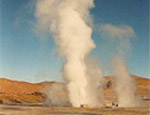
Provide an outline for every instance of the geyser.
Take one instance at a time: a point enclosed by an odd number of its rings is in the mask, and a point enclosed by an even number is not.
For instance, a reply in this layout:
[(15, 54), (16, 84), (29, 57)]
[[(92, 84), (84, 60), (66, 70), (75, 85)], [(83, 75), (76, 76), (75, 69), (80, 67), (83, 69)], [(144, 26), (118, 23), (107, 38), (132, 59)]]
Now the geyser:
[(125, 25), (120, 26), (116, 26), (111, 24), (105, 24), (107, 25), (102, 25), (100, 29), (102, 36), (108, 39), (108, 41), (112, 44), (113, 42), (113, 47), (115, 43), (117, 47), (114, 48), (114, 52), (116, 50), (117, 53), (112, 57), (111, 66), (111, 72), (113, 73), (114, 79), (114, 86), (115, 84), (114, 90), (116, 91), (118, 99), (119, 105), (119, 106), (126, 107), (130, 107), (143, 106), (142, 101), (142, 100), (139, 95), (135, 95), (137, 91), (134, 79), (131, 77), (128, 71), (127, 65), (125, 61), (125, 56), (126, 56), (128, 51), (132, 48), (131, 46), (130, 39), (131, 39), (137, 36), (136, 35), (132, 27)]
[[(62, 74), (66, 82), (67, 90), (60, 86), (53, 86), (45, 90), (48, 97), (51, 105), (61, 106), (70, 104), (74, 107), (80, 107), (80, 105), (88, 105), (92, 107), (102, 106), (104, 104), (103, 93), (104, 82), (102, 72), (95, 59), (91, 58), (90, 53), (96, 46), (92, 38), (92, 29), (90, 26), (92, 21), (90, 15), (89, 10), (94, 7), (94, 0), (37, 0), (36, 9), (35, 15), (37, 19), (37, 29), (41, 32), (47, 33), (47, 32), (52, 34), (59, 48), (61, 58), (62, 56), (65, 60), (65, 63), (62, 70), (63, 70)], [(106, 36), (104, 37), (110, 39), (108, 40), (114, 44), (120, 44), (116, 47), (117, 57), (113, 59), (112, 66), (111, 70), (113, 71), (115, 78), (115, 90), (117, 94), (119, 103), (122, 106), (127, 106), (125, 107), (134, 106), (138, 106), (136, 98), (134, 94), (136, 90), (134, 82), (128, 73), (126, 65), (124, 60), (119, 57), (122, 56), (123, 58), (126, 53), (130, 48), (130, 38), (136, 37), (134, 31), (131, 27), (127, 26), (122, 26), (118, 27), (110, 24), (106, 24), (100, 28), (102, 36)], [(65, 97), (65, 98), (60, 99), (60, 95), (54, 96), (60, 91), (69, 91), (69, 99)]]
[(126, 64), (123, 58), (116, 56), (112, 58), (112, 64), (111, 64), (114, 77), (115, 88), (116, 94), (117, 92), (119, 106), (124, 107), (134, 107), (143, 106), (142, 100), (140, 96), (138, 95), (134, 95), (138, 92), (137, 91), (134, 79), (132, 78), (128, 72)]
[[(96, 47), (94, 42), (91, 37), (92, 33), (92, 28), (88, 25), (90, 25), (91, 17), (90, 19), (89, 9), (94, 7), (94, 5), (93, 0), (37, 0), (35, 17), (36, 16), (38, 20), (37, 28), (41, 31), (48, 32), (52, 33), (57, 45), (59, 46), (59, 49), (61, 56), (65, 57), (65, 63), (63, 69), (63, 75), (67, 82), (67, 86), (69, 93), (70, 103), (71, 101), (72, 106), (76, 107), (80, 107), (81, 104), (87, 104), (92, 107), (99, 106), (103, 105), (102, 101), (103, 99), (99, 91), (100, 90), (102, 89), (101, 78), (102, 80), (102, 73), (99, 67), (95, 65), (94, 65), (92, 69), (90, 68), (87, 60), (91, 60), (89, 56), (91, 50)], [(93, 63), (89, 62), (92, 64), (95, 64)]]

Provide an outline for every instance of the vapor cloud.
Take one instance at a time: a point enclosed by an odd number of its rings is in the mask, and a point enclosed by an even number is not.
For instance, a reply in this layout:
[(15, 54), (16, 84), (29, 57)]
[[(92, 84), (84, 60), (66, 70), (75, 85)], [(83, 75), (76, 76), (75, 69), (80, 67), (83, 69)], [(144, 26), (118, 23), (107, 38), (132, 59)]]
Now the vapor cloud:
[(107, 36), (107, 37), (115, 39), (116, 38), (122, 38), (123, 39), (133, 37), (135, 36), (135, 33), (132, 27), (125, 25), (120, 26), (116, 26), (111, 24), (105, 24), (107, 25), (103, 25), (100, 27), (100, 31), (101, 31), (103, 35)]
[[(103, 74), (99, 65), (91, 58), (90, 53), (96, 46), (92, 38), (92, 33), (93, 31), (91, 26), (92, 19), (90, 15), (90, 9), (94, 7), (94, 0), (37, 0), (36, 5), (35, 17), (37, 18), (37, 22), (36, 29), (41, 33), (48, 33), (52, 35), (59, 49), (59, 54), (65, 59), (65, 63), (62, 70), (62, 74), (66, 82), (66, 88), (63, 86), (54, 86), (46, 88), (44, 91), (48, 98), (48, 103), (55, 105), (68, 105), (69, 103), (74, 107), (80, 107), (81, 104), (87, 104), (91, 107), (103, 106), (104, 100), (102, 94), (104, 85)], [(119, 104), (122, 106), (133, 106), (137, 105), (135, 97), (136, 98), (134, 94), (136, 89), (134, 83), (129, 74), (126, 66), (125, 62), (121, 57), (125, 56), (121, 54), (123, 54), (131, 48), (130, 39), (136, 36), (134, 30), (129, 26), (123, 25), (125, 26), (116, 26), (111, 24), (101, 25), (100, 30), (101, 36), (108, 39), (112, 44), (117, 43), (118, 49), (117, 58), (112, 58), (112, 72), (115, 77), (115, 89), (117, 93), (118, 97)], [(63, 97), (59, 95), (54, 95), (61, 91), (68, 92), (68, 96), (62, 93)], [(128, 98), (128, 103), (124, 102), (127, 101)]]
[(117, 46), (120, 51), (124, 50), (123, 51), (123, 52), (128, 51), (131, 49), (131, 41), (130, 43), (131, 39), (132, 39), (136, 37), (136, 35), (133, 28), (127, 25), (115, 26), (117, 25), (108, 24), (104, 24), (102, 25), (101, 25), (99, 29), (102, 37), (106, 39), (115, 44), (115, 42)]
[(113, 74), (114, 78), (114, 88), (117, 94), (118, 98), (118, 102), (120, 106), (125, 107), (129, 107), (142, 106), (142, 101), (140, 97), (135, 95), (137, 88), (136, 90), (136, 85), (134, 79), (132, 78), (131, 77), (128, 71), (127, 64), (125, 60), (125, 57), (130, 49), (131, 49), (131, 39), (136, 37), (136, 35), (132, 27), (125, 25), (121, 26), (117, 26), (110, 24), (105, 24), (107, 25), (102, 25), (100, 28), (101, 36), (108, 40), (111, 43), (115, 46), (116, 44), (117, 53), (112, 56), (111, 59), (111, 73)]
[(45, 87), (44, 88), (41, 92), (46, 95), (46, 97), (45, 104), (49, 106), (70, 106), (68, 91), (66, 85), (62, 83), (54, 83), (50, 85)]
[[(74, 107), (78, 107), (82, 104), (87, 104), (91, 106), (91, 107), (98, 106), (102, 105), (102, 104), (99, 99), (100, 98), (98, 94), (98, 88), (101, 83), (99, 82), (102, 76), (100, 67), (98, 71), (97, 76), (90, 76), (94, 74), (91, 72), (89, 73), (89, 68), (87, 63), (86, 60), (90, 54), (91, 50), (95, 48), (96, 46), (91, 36), (92, 36), (92, 28), (89, 26), (92, 21), (90, 15), (89, 10), (94, 7), (94, 0), (37, 0), (36, 9), (35, 15), (37, 19), (37, 23), (36, 27), (39, 32), (46, 33), (51, 33), (59, 48), (59, 52), (61, 56), (65, 58), (65, 63), (63, 69), (63, 76), (67, 83), (67, 87), (69, 94), (69, 98), (70, 102)], [(91, 71), (95, 71), (94, 67)]]
[(134, 94), (138, 93), (137, 92), (137, 90), (136, 85), (134, 80), (130, 75), (128, 72), (127, 64), (125, 63), (124, 58), (122, 58), (118, 56), (114, 56), (112, 59), (111, 64), (111, 70), (115, 78), (114, 79), (114, 87), (118, 97), (118, 100), (119, 106), (124, 107), (134, 107), (143, 106), (142, 100), (140, 96)]

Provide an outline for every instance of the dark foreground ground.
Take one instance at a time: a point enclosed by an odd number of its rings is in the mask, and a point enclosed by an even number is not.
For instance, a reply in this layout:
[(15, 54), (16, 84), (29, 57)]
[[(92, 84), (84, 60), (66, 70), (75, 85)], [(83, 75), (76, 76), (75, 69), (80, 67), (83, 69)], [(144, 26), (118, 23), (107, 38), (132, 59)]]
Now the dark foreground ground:
[(147, 107), (143, 108), (115, 108), (111, 109), (101, 108), (80, 108), (64, 107), (48, 107), (40, 105), (0, 105), (0, 115), (150, 115), (150, 108)]

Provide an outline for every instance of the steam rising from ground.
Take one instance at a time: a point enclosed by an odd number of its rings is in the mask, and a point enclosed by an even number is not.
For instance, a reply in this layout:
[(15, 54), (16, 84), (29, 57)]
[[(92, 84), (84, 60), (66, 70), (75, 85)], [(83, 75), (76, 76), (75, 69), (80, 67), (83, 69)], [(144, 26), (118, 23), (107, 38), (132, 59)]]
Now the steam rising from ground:
[(86, 59), (86, 63), (87, 71), (86, 69), (87, 74), (87, 78), (88, 84), (86, 88), (87, 88), (86, 90), (88, 93), (87, 98), (89, 102), (89, 104), (88, 102), (89, 106), (103, 106), (105, 102), (104, 100), (103, 93), (104, 87), (106, 84), (106, 82), (102, 76), (103, 76), (103, 74), (100, 68), (101, 68), (100, 63), (98, 63), (99, 61), (93, 58), (90, 58), (90, 57)]
[[(44, 91), (48, 97), (48, 101), (47, 101), (50, 105), (61, 106), (68, 105), (70, 104), (75, 107), (79, 107), (82, 104), (87, 104), (92, 107), (101, 106), (103, 105), (104, 101), (102, 94), (103, 91), (104, 81), (102, 77), (103, 76), (100, 68), (95, 61), (90, 57), (90, 53), (92, 49), (96, 47), (94, 42), (91, 37), (92, 33), (92, 28), (88, 25), (90, 25), (91, 20), (89, 12), (89, 9), (94, 7), (93, 0), (37, 0), (35, 17), (37, 18), (37, 29), (41, 32), (47, 33), (51, 33), (55, 39), (56, 43), (59, 47), (60, 55), (65, 58), (65, 63), (63, 69), (63, 75), (67, 83), (67, 87), (62, 85), (52, 85), (51, 87), (47, 87)], [(118, 52), (117, 56), (112, 59), (111, 69), (115, 77), (115, 89), (117, 93), (118, 97), (119, 105), (124, 106), (138, 106), (139, 104), (135, 95), (136, 89), (134, 81), (130, 76), (127, 69), (124, 59), (120, 57), (124, 57), (127, 51), (131, 49), (130, 42), (130, 38), (135, 37), (135, 32), (131, 27), (127, 26), (122, 26), (118, 27), (110, 24), (106, 24), (101, 26), (100, 30), (103, 37), (108, 38), (113, 43), (118, 42), (117, 51)], [(61, 92), (69, 92), (69, 97), (64, 93)], [(60, 91), (62, 95), (59, 94)]]
[(118, 100), (119, 106), (126, 107), (132, 107), (141, 106), (142, 102), (142, 101), (139, 96), (137, 96), (134, 94), (138, 92), (135, 91), (137, 90), (136, 87), (134, 79), (132, 78), (131, 77), (128, 72), (126, 64), (123, 58), (115, 57), (112, 59), (112, 63), (111, 65), (112, 71), (114, 74), (115, 78), (114, 83), (115, 81), (115, 88), (118, 98)]
[(127, 51), (128, 51), (132, 48), (131, 47), (130, 39), (136, 36), (134, 31), (131, 27), (127, 26), (116, 26), (109, 24), (108, 24), (101, 26), (101, 28), (100, 29), (102, 34), (105, 38), (109, 39), (109, 41), (113, 43), (117, 42), (117, 48), (118, 54), (112, 58), (111, 66), (111, 70), (115, 78), (114, 79), (115, 86), (115, 90), (117, 94), (118, 98), (119, 106), (128, 107), (130, 107), (141, 106), (142, 102), (142, 101), (140, 97), (135, 95), (136, 91), (136, 88), (135, 81), (133, 80), (128, 72), (126, 62), (125, 62), (123, 57), (126, 55)]
[[(86, 59), (88, 56), (91, 50), (96, 47), (91, 37), (92, 33), (92, 28), (88, 25), (90, 24), (90, 20), (89, 9), (94, 7), (93, 0), (37, 0), (36, 11), (35, 16), (37, 17), (38, 21), (37, 27), (40, 31), (45, 32), (51, 32), (53, 35), (57, 44), (59, 47), (61, 56), (65, 57), (66, 62), (63, 68), (63, 75), (67, 82), (67, 86), (69, 93), (70, 103), (71, 101), (72, 106), (77, 107), (78, 107), (82, 104), (87, 104), (93, 107), (96, 106), (101, 106), (102, 102), (99, 101), (103, 99), (97, 94), (101, 94), (98, 91), (102, 89), (102, 85), (100, 81), (102, 76), (102, 73), (100, 69), (95, 66), (92, 66), (88, 64), (90, 59)], [(90, 60), (90, 64), (92, 64), (91, 62)]]
[(68, 91), (65, 84), (61, 83), (54, 83), (51, 85), (47, 86), (42, 90), (43, 94), (45, 94), (47, 96), (46, 100), (45, 104), (46, 102), (46, 105), (55, 106), (70, 106), (69, 98), (68, 93)]

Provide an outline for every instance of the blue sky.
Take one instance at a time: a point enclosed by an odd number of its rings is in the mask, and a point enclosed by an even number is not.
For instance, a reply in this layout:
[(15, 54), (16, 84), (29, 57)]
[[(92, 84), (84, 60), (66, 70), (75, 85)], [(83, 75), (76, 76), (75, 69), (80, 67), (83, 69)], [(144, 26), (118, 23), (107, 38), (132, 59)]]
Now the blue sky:
[[(51, 36), (47, 39), (41, 41), (34, 31), (34, 26), (36, 22), (34, 15), (34, 10), (35, 8), (34, 1), (28, 0), (1, 0), (1, 18), (0, 25), (1, 29), (0, 34), (0, 77), (5, 77), (11, 79), (17, 80), (21, 80), (33, 82), (46, 81), (62, 81), (63, 79), (61, 76), (61, 68), (63, 64), (63, 60), (58, 57), (57, 53), (57, 49), (52, 37)], [(110, 47), (102, 37), (98, 30), (98, 26), (102, 24), (112, 24), (118, 26), (123, 25), (127, 25), (133, 28), (135, 32), (137, 37), (131, 41), (132, 45), (132, 50), (127, 53), (126, 60), (128, 64), (129, 72), (136, 75), (146, 77), (150, 77), (149, 70), (149, 0), (95, 0), (95, 8), (91, 10), (91, 14), (93, 18), (94, 22), (94, 27), (93, 38), (97, 46), (97, 47), (93, 52), (92, 50), (92, 55), (99, 59), (101, 61), (105, 75), (109, 75), (109, 61), (111, 57), (112, 53), (112, 47)]]

